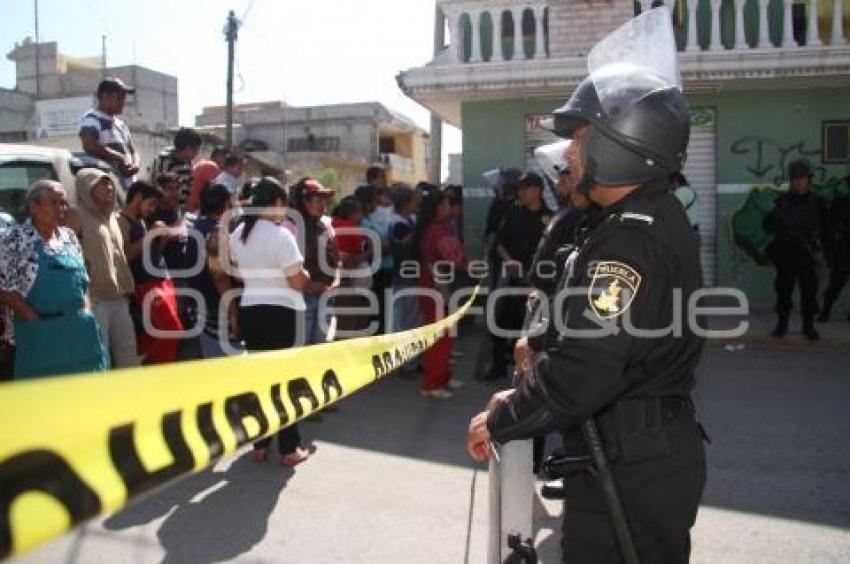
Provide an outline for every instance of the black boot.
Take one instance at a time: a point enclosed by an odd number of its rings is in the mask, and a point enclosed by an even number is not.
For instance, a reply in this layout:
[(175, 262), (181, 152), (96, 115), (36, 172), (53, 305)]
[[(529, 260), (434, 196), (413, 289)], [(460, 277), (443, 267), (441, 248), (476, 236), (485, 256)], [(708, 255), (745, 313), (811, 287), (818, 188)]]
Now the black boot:
[(787, 334), (788, 330), (788, 314), (780, 314), (777, 324), (775, 328), (771, 334), (774, 337), (783, 337)]
[(808, 339), (814, 341), (820, 339), (820, 336), (814, 326), (813, 320), (813, 316), (805, 316), (803, 323), (803, 328), (802, 332)]
[(831, 313), (832, 304), (825, 304), (817, 318), (817, 323), (825, 323), (829, 321)]

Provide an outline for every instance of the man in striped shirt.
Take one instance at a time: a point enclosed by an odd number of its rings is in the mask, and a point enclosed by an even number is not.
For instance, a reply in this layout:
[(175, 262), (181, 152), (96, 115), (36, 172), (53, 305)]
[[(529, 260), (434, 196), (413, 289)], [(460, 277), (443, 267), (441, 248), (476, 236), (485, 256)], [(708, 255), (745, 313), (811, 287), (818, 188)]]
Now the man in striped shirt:
[(110, 164), (125, 190), (135, 181), (139, 168), (139, 156), (133, 145), (129, 128), (118, 116), (123, 112), (126, 94), (135, 92), (135, 89), (127, 85), (121, 79), (109, 77), (99, 83), (96, 94), (97, 98), (97, 107), (85, 113), (80, 124), (79, 134), (83, 150), (88, 154)]
[(197, 130), (182, 127), (175, 133), (173, 146), (163, 150), (155, 160), (151, 172), (151, 179), (155, 182), (160, 175), (170, 173), (176, 175), (180, 188), (178, 203), (181, 209), (185, 209), (191, 190), (193, 166), (193, 162), (197, 157), (203, 140)]

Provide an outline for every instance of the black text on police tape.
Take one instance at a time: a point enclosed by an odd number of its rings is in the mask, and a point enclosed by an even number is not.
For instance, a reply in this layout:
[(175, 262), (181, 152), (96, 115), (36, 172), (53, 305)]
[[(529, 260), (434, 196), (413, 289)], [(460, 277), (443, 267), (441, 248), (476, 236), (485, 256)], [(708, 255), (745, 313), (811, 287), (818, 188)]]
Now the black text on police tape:
[[(58, 451), (35, 449), (16, 454), (0, 463), (0, 558), (7, 558), (12, 552), (11, 510), (15, 499), (28, 492), (40, 492), (51, 496), (65, 508), (68, 514), (70, 528), (101, 513), (105, 504), (99, 494), (88, 484), (83, 475), (78, 474)], [(158, 487), (178, 476), (192, 471), (196, 464), (182, 425), (182, 410), (177, 410), (161, 415), (161, 433), (173, 460), (169, 465), (152, 471), (145, 469), (134, 436), (135, 422), (109, 428), (107, 441), (110, 460), (125, 486), (128, 499)], [(224, 402), (225, 415), (238, 447), (254, 441), (269, 432), (269, 419), (262, 409), (259, 396), (252, 391), (226, 398)], [(306, 413), (300, 401), (305, 400), (310, 404), (310, 412), (341, 397), (345, 392), (334, 370), (327, 370), (322, 378), (322, 403), (317, 397), (306, 378), (297, 378), (287, 382), (287, 393), (295, 409), (295, 419), (301, 419)], [(224, 454), (224, 445), (220, 435), (213, 424), (212, 403), (204, 403), (195, 408), (195, 424), (209, 451), (210, 462), (214, 462)], [(280, 383), (270, 386), (269, 395), (283, 427), (291, 422), (282, 400)], [(258, 425), (258, 432), (249, 434), (243, 421), (251, 417)]]

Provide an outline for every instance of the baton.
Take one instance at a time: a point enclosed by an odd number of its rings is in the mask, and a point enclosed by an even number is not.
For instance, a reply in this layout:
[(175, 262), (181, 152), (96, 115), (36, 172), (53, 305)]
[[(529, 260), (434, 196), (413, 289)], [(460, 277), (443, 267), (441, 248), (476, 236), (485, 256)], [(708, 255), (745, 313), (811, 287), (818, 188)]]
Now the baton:
[(591, 416), (582, 425), (585, 439), (595, 467), (599, 481), (603, 490), (603, 495), (614, 529), (616, 537), (626, 564), (640, 564), (637, 554), (616, 486), (608, 462), (596, 424)]

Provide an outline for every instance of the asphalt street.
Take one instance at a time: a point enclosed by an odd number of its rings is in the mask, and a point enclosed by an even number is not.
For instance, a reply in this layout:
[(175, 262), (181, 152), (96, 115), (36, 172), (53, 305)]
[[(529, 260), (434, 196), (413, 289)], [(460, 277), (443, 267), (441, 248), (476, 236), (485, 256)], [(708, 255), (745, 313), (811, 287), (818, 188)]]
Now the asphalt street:
[[(450, 401), (427, 400), (419, 395), (417, 382), (393, 376), (344, 401), (339, 412), (323, 414), (320, 421), (304, 422), (301, 433), (318, 449), (314, 458), (293, 472), (271, 462), (256, 465), (246, 451), (133, 505), (112, 517), (91, 523), (18, 559), (14, 563), (185, 563), (237, 561), (251, 563), (485, 563), (487, 530), (487, 470), (468, 461), (462, 447), (468, 419), (498, 386), (473, 381), (470, 374), (479, 338), (472, 334), (459, 342), (466, 355), (457, 370), (470, 384)], [(722, 343), (709, 347), (699, 371), (698, 408), (713, 443), (708, 446), (709, 481), (693, 539), (694, 563), (811, 562), (850, 562), (850, 343), (837, 338), (819, 346), (793, 340), (781, 345), (760, 339), (744, 340), (729, 348)], [(537, 499), (536, 508), (537, 541), (544, 563), (557, 561), (559, 504)]]

